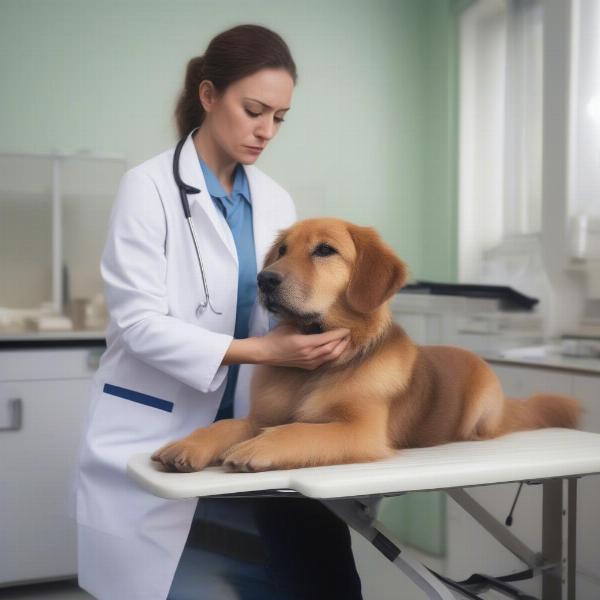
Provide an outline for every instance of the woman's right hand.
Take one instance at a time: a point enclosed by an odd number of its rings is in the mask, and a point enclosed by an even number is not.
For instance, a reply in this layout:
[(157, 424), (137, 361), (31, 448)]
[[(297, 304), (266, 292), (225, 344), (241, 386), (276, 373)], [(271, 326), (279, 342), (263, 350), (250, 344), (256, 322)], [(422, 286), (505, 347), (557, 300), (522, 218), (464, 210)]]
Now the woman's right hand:
[(339, 328), (317, 334), (302, 334), (294, 327), (290, 325), (279, 325), (260, 339), (262, 347), (262, 358), (261, 363), (276, 366), (296, 367), (308, 370), (314, 370), (324, 363), (337, 359), (348, 346), (350, 330), (345, 328)]
[(324, 363), (337, 359), (348, 346), (350, 330), (343, 328), (336, 329), (317, 334), (302, 334), (293, 325), (279, 325), (264, 336), (233, 340), (222, 361), (224, 365), (244, 363), (294, 367), (310, 370), (314, 370)]

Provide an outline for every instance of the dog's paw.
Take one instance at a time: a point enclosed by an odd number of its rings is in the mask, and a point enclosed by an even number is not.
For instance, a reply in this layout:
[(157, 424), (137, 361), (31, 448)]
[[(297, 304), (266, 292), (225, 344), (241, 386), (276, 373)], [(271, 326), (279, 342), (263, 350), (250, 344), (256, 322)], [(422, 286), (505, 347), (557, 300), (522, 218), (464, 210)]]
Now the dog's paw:
[(228, 449), (221, 457), (223, 466), (226, 470), (237, 472), (255, 472), (271, 470), (281, 468), (277, 463), (276, 458), (276, 451), (272, 444), (266, 439), (264, 435), (259, 436), (237, 444)]
[(163, 466), (172, 471), (187, 472), (193, 472), (201, 470), (213, 462), (214, 457), (212, 452), (205, 446), (199, 443), (183, 438), (183, 439), (166, 445), (152, 454), (151, 459), (162, 464)]

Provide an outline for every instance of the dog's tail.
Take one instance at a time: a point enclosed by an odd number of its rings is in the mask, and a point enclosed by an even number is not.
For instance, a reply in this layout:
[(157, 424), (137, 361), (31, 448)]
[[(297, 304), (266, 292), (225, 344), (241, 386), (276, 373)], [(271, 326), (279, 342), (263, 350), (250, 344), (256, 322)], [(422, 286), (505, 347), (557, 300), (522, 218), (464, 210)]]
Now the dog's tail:
[(577, 428), (580, 420), (582, 410), (579, 401), (571, 397), (552, 394), (537, 394), (525, 399), (505, 398), (504, 413), (501, 427), (502, 433), (551, 427)]

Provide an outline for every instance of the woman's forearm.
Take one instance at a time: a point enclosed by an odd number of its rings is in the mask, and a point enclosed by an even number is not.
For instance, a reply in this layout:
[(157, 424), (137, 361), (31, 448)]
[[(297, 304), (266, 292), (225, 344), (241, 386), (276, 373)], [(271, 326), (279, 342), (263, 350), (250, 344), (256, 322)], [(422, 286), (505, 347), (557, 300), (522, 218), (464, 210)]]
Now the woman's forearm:
[(252, 337), (243, 339), (233, 339), (228, 349), (225, 354), (221, 364), (225, 365), (240, 364), (261, 364), (264, 360), (264, 352), (262, 338), (258, 337)]

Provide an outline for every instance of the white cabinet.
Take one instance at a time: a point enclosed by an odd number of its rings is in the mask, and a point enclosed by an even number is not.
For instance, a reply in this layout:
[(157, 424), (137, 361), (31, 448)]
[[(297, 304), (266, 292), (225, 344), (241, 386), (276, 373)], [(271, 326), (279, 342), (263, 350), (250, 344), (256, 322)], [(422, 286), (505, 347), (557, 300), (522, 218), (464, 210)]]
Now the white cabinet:
[(520, 398), (527, 397), (535, 393), (546, 392), (558, 394), (573, 395), (572, 373), (556, 370), (536, 368), (505, 365), (501, 365), (497, 363), (492, 363), (491, 366), (501, 381), (505, 394), (510, 397)]
[[(68, 511), (68, 495), (77, 457), (77, 452), (90, 394), (90, 380), (101, 348), (86, 349), (68, 349), (0, 351), (0, 429), (0, 456), (0, 585), (75, 575), (77, 571), (76, 552), (76, 526)], [(17, 429), (5, 429), (15, 423), (9, 407), (12, 400), (21, 406), (21, 422)]]
[[(493, 365), (509, 395), (523, 395), (546, 390), (573, 396), (581, 402), (583, 411), (580, 427), (586, 431), (600, 433), (600, 375), (588, 375), (571, 372), (531, 368)], [(578, 481), (577, 572), (578, 598), (583, 600), (600, 598), (600, 555), (598, 548), (600, 541), (600, 475), (584, 477)], [(523, 514), (535, 514), (533, 506)], [(537, 495), (541, 496), (541, 489)]]
[[(478, 571), (498, 575), (524, 569), (524, 565), (494, 540), (450, 499), (448, 505), (448, 549), (447, 571), (452, 577), (461, 578)], [(574, 372), (492, 363), (492, 367), (499, 376), (506, 394), (512, 397), (524, 397), (544, 391), (574, 396), (582, 402), (585, 411), (581, 426), (585, 430), (600, 433), (600, 375), (579, 375)], [(600, 476), (590, 476), (579, 480), (578, 489), (577, 566), (577, 600), (597, 600), (600, 596), (600, 554), (597, 549), (600, 542)], [(542, 499), (541, 485), (524, 485), (513, 515), (512, 532), (535, 551), (541, 551)], [(468, 489), (469, 493), (500, 521), (504, 523), (517, 490), (517, 484), (502, 484)], [(517, 584), (525, 591), (537, 597), (541, 597), (541, 578)]]

